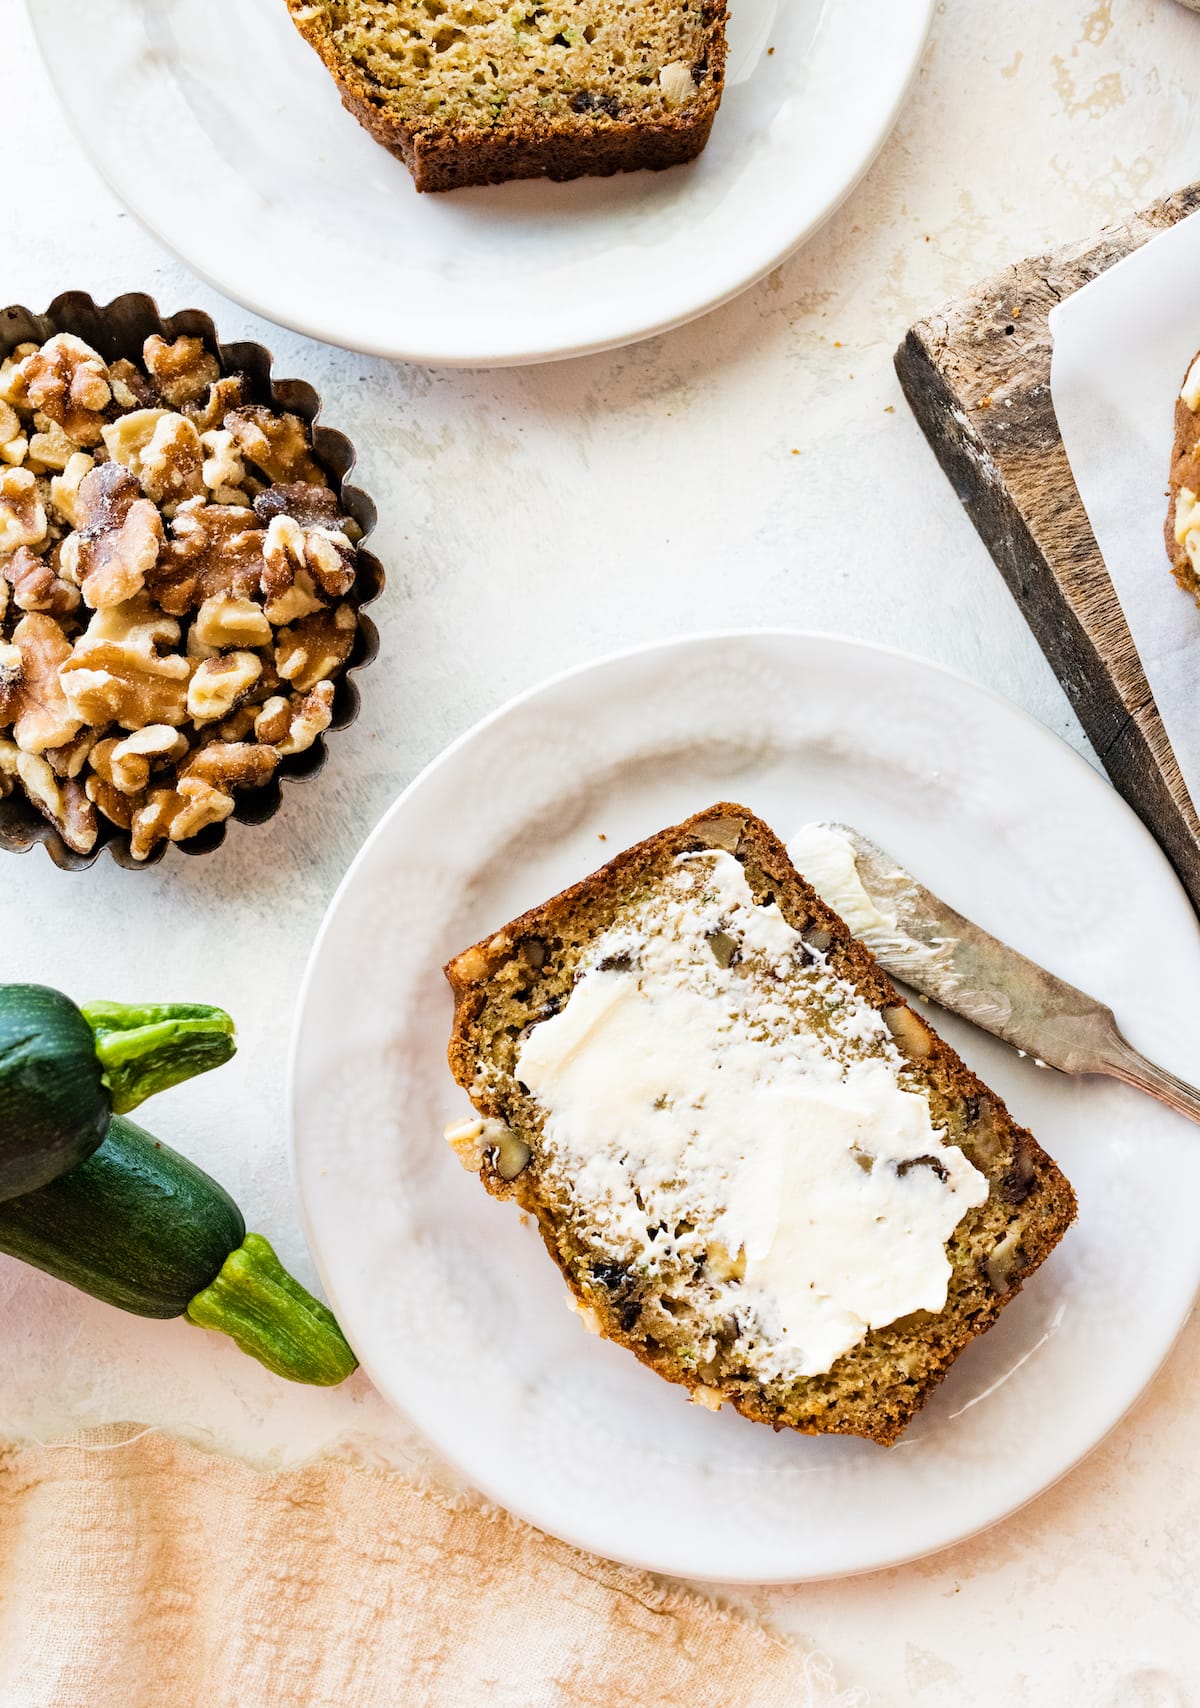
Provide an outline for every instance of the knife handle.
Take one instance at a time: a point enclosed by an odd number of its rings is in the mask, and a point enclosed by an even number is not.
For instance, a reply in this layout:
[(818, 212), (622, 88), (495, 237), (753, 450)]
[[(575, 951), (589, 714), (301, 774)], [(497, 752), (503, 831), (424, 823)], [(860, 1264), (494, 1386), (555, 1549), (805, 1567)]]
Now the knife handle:
[(1193, 1121), (1200, 1122), (1200, 1090), (1140, 1054), (1117, 1032), (1110, 1052), (1096, 1063), (1097, 1069), (1150, 1095)]

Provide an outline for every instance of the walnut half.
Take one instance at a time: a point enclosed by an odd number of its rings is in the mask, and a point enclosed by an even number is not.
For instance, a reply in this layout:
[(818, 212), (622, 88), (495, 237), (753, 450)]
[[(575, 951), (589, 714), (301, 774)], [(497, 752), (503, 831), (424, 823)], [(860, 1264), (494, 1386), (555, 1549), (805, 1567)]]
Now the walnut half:
[(150, 724), (165, 724), (176, 728), (187, 719), (187, 694), (191, 668), (187, 660), (176, 654), (161, 655), (127, 643), (97, 640), (84, 635), (58, 670), (64, 696), (78, 724), (85, 722), (98, 727), (114, 722), (129, 730), (139, 730)]
[(178, 409), (187, 404), (199, 402), (208, 390), (220, 377), (220, 364), (198, 337), (182, 336), (169, 343), (158, 335), (151, 335), (143, 345), (143, 360), (160, 393), (173, 408)]
[(47, 748), (57, 748), (72, 740), (86, 720), (67, 700), (61, 680), (61, 669), (73, 651), (59, 624), (50, 615), (31, 613), (24, 616), (13, 633), (13, 643), (21, 659), (13, 719), (13, 737), (24, 754), (39, 755)]
[(47, 515), (39, 493), (37, 478), (31, 470), (19, 467), (0, 468), (0, 559), (24, 547), (38, 547), (45, 538), (47, 531)]
[(27, 797), (58, 829), (68, 847), (80, 854), (90, 853), (96, 842), (98, 828), (93, 806), (81, 785), (75, 779), (60, 779), (43, 757), (21, 750), (17, 760), (17, 772)]
[(281, 757), (305, 752), (331, 724), (334, 693), (334, 682), (327, 680), (318, 683), (307, 695), (294, 695), (289, 699), (279, 696), (272, 698), (265, 703), (253, 723), (258, 742), (271, 745)]
[(213, 722), (225, 717), (258, 680), (262, 673), (262, 662), (254, 652), (244, 650), (230, 652), (203, 660), (197, 665), (188, 688), (187, 701), (188, 714), (197, 725)]
[(349, 658), (357, 626), (357, 615), (350, 605), (343, 603), (332, 611), (322, 609), (281, 631), (277, 637), (275, 664), (278, 675), (296, 690), (305, 693), (340, 669)]
[(59, 617), (68, 616), (76, 610), (80, 601), (79, 590), (55, 574), (51, 557), (37, 556), (26, 547), (22, 547), (0, 567), (4, 580), (11, 588), (12, 600), (16, 607), (26, 612), (39, 612)]
[(100, 442), (105, 413), (112, 396), (106, 364), (97, 352), (78, 337), (67, 333), (57, 335), (23, 359), (15, 381), (31, 409), (45, 415), (77, 445), (88, 447)]
[[(123, 739), (101, 744), (108, 749), (104, 762), (108, 780), (125, 795), (140, 794), (148, 786), (152, 765), (180, 759), (188, 752), (188, 740), (178, 730), (164, 724), (151, 724), (134, 731)], [(93, 765), (99, 771), (102, 765), (94, 758)]]
[(258, 788), (270, 781), (278, 763), (278, 754), (272, 748), (253, 742), (230, 743), (215, 740), (193, 754), (180, 771), (180, 787), (184, 778), (194, 778), (227, 790), (234, 788)]
[(162, 789), (151, 791), (145, 806), (134, 814), (130, 825), (131, 851), (135, 860), (144, 860), (158, 843), (166, 838), (176, 842), (188, 839), (210, 825), (228, 819), (234, 808), (232, 796), (197, 778), (181, 779), (178, 790)]
[(141, 494), (139, 482), (118, 464), (110, 462), (95, 467), (82, 479), (75, 502), (81, 526), (63, 543), (62, 569), (81, 589), (85, 602), (94, 609), (125, 603), (141, 591), (148, 573), (154, 567), (163, 544), (162, 522), (156, 506)]

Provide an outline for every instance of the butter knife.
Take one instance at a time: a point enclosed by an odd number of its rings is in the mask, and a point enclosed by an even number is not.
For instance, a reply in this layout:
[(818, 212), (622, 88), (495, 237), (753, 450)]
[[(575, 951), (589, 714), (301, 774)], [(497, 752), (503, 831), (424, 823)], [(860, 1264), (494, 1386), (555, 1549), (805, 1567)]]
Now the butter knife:
[(971, 922), (927, 889), (881, 849), (848, 825), (827, 823), (802, 830), (790, 848), (798, 869), (851, 927), (892, 976), (1043, 1064), (1068, 1074), (1104, 1073), (1151, 1095), (1192, 1120), (1200, 1121), (1200, 1091), (1143, 1056), (1124, 1038), (1110, 1008), (1041, 967)]

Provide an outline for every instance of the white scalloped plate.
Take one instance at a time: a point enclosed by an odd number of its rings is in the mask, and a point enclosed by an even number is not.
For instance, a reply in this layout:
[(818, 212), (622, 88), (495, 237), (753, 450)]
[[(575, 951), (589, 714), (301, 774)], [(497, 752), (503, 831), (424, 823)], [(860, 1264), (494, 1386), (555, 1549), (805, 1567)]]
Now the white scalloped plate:
[(890, 130), (920, 58), (935, 0), (738, 0), (732, 9), (727, 87), (709, 146), (693, 166), (557, 185), (539, 181), (419, 197), (406, 171), (343, 110), (333, 81), (292, 25), (283, 0), (245, 0), (219, 7), (200, 0), (29, 0), (38, 41), (67, 116), (112, 188), (152, 232), (219, 288), (270, 319), (348, 348), (422, 362), (489, 366), (543, 360), (616, 346), (670, 328), (725, 301), (773, 268), (829, 215), (865, 171)]
[(1194, 1209), (1200, 1195), (1200, 1132), (1121, 1085), (1059, 1077), (948, 1016), (936, 1023), (1063, 1165), (1079, 1193), (1080, 1221), (991, 1332), (968, 1348), (898, 1447), (796, 1436), (697, 1408), (618, 1348), (589, 1336), (564, 1306), (565, 1286), (530, 1228), (461, 1170), (441, 1139), (444, 1122), (469, 1111), (444, 1062), (452, 1005), (439, 968), (450, 955), (640, 838), (723, 797), (741, 800), (784, 834), (813, 816), (853, 822), (970, 916), (1114, 1007), (1132, 1042), (1191, 1079), (1200, 1079), (1200, 932), (1182, 891), (1150, 836), (1098, 774), (1044, 727), (978, 686), (910, 657), (832, 637), (773, 632), (699, 638), (635, 652), (562, 677), (517, 700), (459, 740), (407, 789), (368, 839), (333, 901), (309, 962), (295, 1034), (290, 1099), (295, 1168), (313, 1251), (341, 1322), (373, 1379), (487, 1495), (549, 1531), (599, 1553), (676, 1575), (746, 1581), (796, 1580), (878, 1568), (940, 1548), (1002, 1518), (1050, 1484), (1101, 1440), (1151, 1378), (1188, 1313), (1200, 1280)]

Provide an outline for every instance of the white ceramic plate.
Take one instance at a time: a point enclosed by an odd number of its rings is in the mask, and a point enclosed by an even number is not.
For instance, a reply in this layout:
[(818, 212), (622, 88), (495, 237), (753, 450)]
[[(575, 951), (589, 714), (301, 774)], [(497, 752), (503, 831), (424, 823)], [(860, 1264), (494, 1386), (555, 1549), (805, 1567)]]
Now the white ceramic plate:
[(1059, 1077), (950, 1017), (935, 1017), (947, 1036), (1061, 1162), (1079, 1193), (1080, 1222), (989, 1334), (970, 1346), (897, 1448), (772, 1432), (732, 1414), (702, 1411), (620, 1349), (591, 1337), (564, 1307), (565, 1285), (515, 1208), (491, 1200), (442, 1143), (443, 1123), (471, 1112), (444, 1062), (452, 1005), (439, 968), (450, 955), (641, 838), (724, 797), (742, 801), (785, 835), (813, 816), (856, 824), (970, 916), (1113, 1006), (1133, 1042), (1192, 1079), (1200, 1078), (1200, 934), (1183, 893), (1149, 835), (1108, 785), (1054, 735), (987, 691), (912, 658), (837, 638), (769, 631), (696, 639), (636, 652), (560, 678), (513, 703), (451, 746), (394, 804), (367, 842), (335, 897), (312, 954), (300, 1005), (290, 1083), (294, 1161), (312, 1249), (340, 1319), (373, 1379), (486, 1494), (549, 1531), (599, 1553), (678, 1575), (745, 1581), (793, 1580), (877, 1568), (944, 1546), (1002, 1517), (1046, 1487), (1099, 1441), (1151, 1378), (1186, 1316), (1200, 1280), (1194, 1209), (1200, 1190), (1200, 1131), (1119, 1084)]
[(37, 36), (66, 113), (112, 188), (154, 233), (222, 290), (275, 321), (349, 348), (430, 363), (493, 365), (540, 360), (618, 345), (676, 325), (724, 301), (774, 267), (830, 213), (867, 167), (890, 129), (920, 56), (935, 0), (738, 0), (732, 11), (727, 89), (709, 147), (692, 167), (567, 184), (529, 183), (419, 197), (406, 171), (344, 112), (332, 81), (279, 0), (29, 0)]

